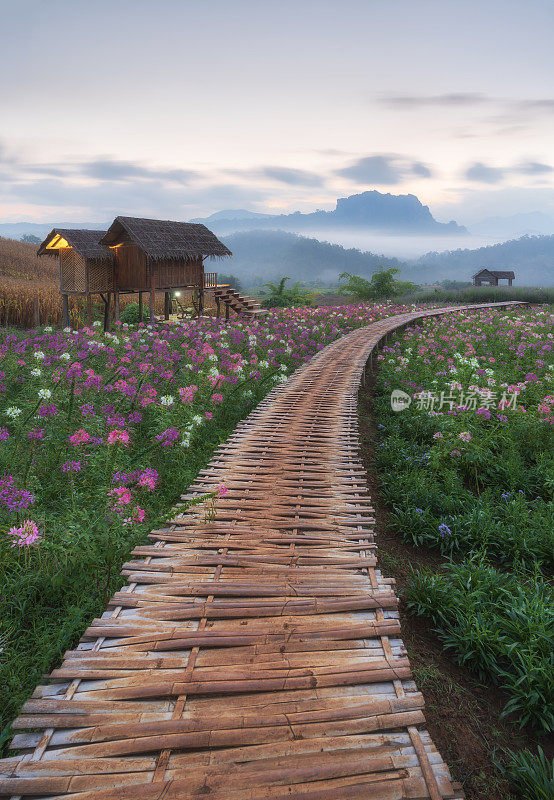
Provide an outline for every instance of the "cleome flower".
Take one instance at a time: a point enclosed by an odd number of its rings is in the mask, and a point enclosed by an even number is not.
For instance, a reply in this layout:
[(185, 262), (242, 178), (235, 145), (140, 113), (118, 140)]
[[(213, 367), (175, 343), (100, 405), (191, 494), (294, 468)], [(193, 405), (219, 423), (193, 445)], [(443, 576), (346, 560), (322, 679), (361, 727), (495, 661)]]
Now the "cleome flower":
[(22, 526), (18, 527), (14, 526), (8, 532), (8, 536), (14, 537), (11, 547), (26, 547), (28, 548), (38, 542), (41, 537), (37, 524), (33, 521), (28, 519), (24, 521)]

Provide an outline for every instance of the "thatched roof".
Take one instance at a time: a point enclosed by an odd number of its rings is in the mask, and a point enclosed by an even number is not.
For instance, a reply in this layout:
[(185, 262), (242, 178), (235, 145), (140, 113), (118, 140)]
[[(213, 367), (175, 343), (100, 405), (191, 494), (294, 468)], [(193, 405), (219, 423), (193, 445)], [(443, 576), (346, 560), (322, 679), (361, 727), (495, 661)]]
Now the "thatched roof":
[(499, 279), (514, 279), (516, 274), (512, 271), (506, 270), (491, 270), (487, 268), (483, 268), (476, 273), (472, 278), (478, 277), (484, 273), (487, 273)]
[(515, 275), (514, 271), (510, 271), (495, 270), (491, 271), (494, 276), (500, 279), (514, 279)]
[(74, 250), (86, 259), (107, 260), (112, 259), (112, 253), (108, 248), (100, 244), (100, 240), (107, 232), (100, 230), (76, 229), (66, 229), (54, 228), (40, 246), (36, 255), (51, 254), (55, 254), (56, 250), (48, 247), (51, 243), (55, 244), (55, 240), (58, 236), (65, 240)]
[(206, 226), (202, 224), (117, 216), (102, 240), (103, 245), (113, 246), (124, 241), (132, 241), (148, 256), (153, 259), (194, 258), (209, 256), (214, 258), (233, 255), (228, 249)]

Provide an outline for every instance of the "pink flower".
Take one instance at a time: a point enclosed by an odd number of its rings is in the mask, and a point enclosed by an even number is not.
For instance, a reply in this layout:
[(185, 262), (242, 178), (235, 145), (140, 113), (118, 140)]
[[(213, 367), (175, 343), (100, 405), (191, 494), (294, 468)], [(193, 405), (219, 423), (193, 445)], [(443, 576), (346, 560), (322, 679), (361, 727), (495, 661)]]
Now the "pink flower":
[(437, 432), (433, 435), (433, 439), (443, 439), (444, 437), (444, 436), (441, 432)]
[(113, 488), (109, 493), (112, 498), (114, 498), (115, 506), (121, 506), (130, 504), (132, 498), (131, 491), (127, 487), (123, 486)]
[(11, 547), (29, 547), (37, 542), (40, 538), (40, 534), (37, 525), (33, 520), (26, 519), (21, 527), (13, 527), (8, 531), (8, 535), (14, 537), (14, 540)]
[(226, 487), (222, 484), (221, 484), (216, 487), (216, 493), (217, 491), (219, 497), (223, 496), (228, 491)]
[(133, 511), (132, 515), (128, 517), (123, 520), (123, 525), (128, 526), (137, 523), (143, 522), (145, 515), (146, 511), (138, 506), (136, 506)]
[(114, 429), (108, 433), (107, 440), (108, 444), (120, 443), (125, 446), (128, 446), (130, 439), (128, 432), (124, 430)]
[(209, 412), (205, 412), (205, 419), (210, 420), (213, 418), (213, 413), (208, 411)]
[(190, 385), (192, 386), (183, 387), (179, 388), (178, 392), (181, 398), (182, 402), (192, 402), (198, 389), (197, 385)]
[(146, 488), (150, 491), (154, 490), (158, 482), (159, 476), (157, 471), (151, 468), (143, 470), (139, 475), (137, 479), (137, 484), (142, 487)]
[(222, 395), (218, 393), (214, 393), (211, 397), (212, 402), (216, 403), (220, 403), (223, 402), (223, 395)]
[(89, 442), (91, 438), (87, 431), (83, 429), (79, 429), (71, 436), (69, 438), (70, 443), (75, 446)]
[(470, 433), (468, 432), (460, 432), (459, 437), (462, 441), (467, 442), (471, 441), (472, 437)]

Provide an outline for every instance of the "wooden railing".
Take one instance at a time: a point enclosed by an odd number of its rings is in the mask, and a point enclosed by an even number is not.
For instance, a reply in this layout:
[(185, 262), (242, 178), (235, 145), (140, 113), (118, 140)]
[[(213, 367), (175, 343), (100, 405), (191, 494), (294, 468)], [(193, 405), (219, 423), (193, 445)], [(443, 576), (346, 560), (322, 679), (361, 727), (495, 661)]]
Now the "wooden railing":
[(204, 288), (213, 288), (217, 286), (217, 273), (204, 273)]

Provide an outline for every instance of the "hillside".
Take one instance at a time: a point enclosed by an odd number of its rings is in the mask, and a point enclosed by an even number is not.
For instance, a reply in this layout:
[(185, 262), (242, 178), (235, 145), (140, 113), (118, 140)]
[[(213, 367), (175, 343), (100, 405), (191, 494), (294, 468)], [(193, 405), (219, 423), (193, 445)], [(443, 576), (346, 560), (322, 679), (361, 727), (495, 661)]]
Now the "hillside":
[(554, 235), (549, 236), (528, 236), (472, 250), (460, 249), (453, 251), (428, 253), (417, 260), (410, 262), (405, 271), (405, 276), (420, 283), (424, 280), (428, 282), (436, 279), (451, 278), (459, 280), (467, 280), (479, 269), (485, 266), (495, 269), (513, 269), (516, 274), (516, 285), (554, 286)]
[(340, 273), (345, 271), (367, 276), (380, 267), (396, 267), (401, 268), (406, 265), (397, 259), (358, 250), (353, 248), (347, 250), (341, 246), (281, 231), (255, 231), (236, 233), (223, 237), (224, 243), (233, 251), (233, 258), (228, 262), (221, 262), (219, 269), (223, 272), (231, 272), (247, 285), (257, 285), (289, 274), (295, 281), (335, 283)]
[(0, 277), (21, 281), (36, 281), (54, 283), (58, 281), (59, 270), (57, 258), (44, 257), (40, 258), (36, 255), (37, 249), (36, 245), (4, 238), (0, 238)]

